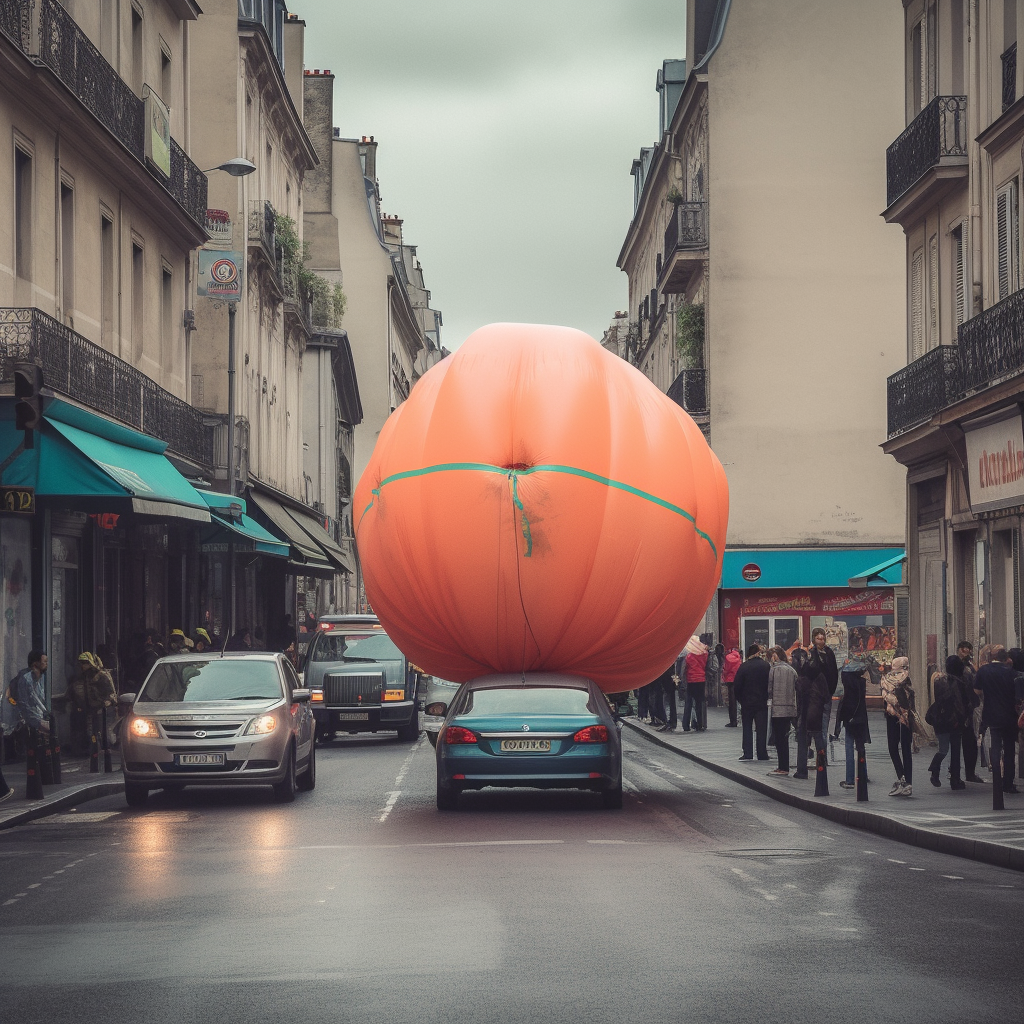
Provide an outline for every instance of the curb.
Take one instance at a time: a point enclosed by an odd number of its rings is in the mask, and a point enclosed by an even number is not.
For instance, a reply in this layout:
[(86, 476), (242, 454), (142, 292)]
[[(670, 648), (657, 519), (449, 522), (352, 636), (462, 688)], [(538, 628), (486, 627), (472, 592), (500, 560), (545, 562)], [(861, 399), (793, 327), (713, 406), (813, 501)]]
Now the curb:
[(0, 830), (11, 828), (48, 815), (83, 802), (123, 792), (124, 785), (123, 780), (82, 784), (34, 803), (22, 810), (0, 819)]
[(989, 842), (944, 834), (894, 820), (882, 814), (856, 808), (849, 808), (828, 804), (777, 789), (770, 784), (748, 776), (673, 745), (649, 733), (624, 718), (623, 725), (652, 743), (693, 761), (715, 773), (788, 805), (804, 810), (843, 825), (874, 833), (905, 844), (1024, 872), (1024, 849), (1016, 849)]

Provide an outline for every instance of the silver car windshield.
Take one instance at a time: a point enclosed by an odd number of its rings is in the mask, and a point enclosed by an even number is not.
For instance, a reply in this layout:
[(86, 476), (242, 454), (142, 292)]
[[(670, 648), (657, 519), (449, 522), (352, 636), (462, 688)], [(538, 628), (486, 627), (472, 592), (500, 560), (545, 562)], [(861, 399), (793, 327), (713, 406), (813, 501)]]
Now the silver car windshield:
[(283, 695), (278, 667), (274, 661), (223, 659), (163, 662), (156, 665), (137, 698), (142, 702), (185, 703), (204, 701), (258, 699), (280, 699)]
[(551, 715), (575, 715), (593, 713), (589, 707), (589, 692), (583, 688), (554, 687), (536, 687), (488, 688), (471, 691), (463, 714), (471, 712), (478, 715), (517, 715), (528, 714)]
[(308, 661), (315, 663), (377, 661), (401, 661), (403, 656), (390, 638), (381, 631), (370, 633), (345, 633), (333, 631), (322, 631), (317, 637)]

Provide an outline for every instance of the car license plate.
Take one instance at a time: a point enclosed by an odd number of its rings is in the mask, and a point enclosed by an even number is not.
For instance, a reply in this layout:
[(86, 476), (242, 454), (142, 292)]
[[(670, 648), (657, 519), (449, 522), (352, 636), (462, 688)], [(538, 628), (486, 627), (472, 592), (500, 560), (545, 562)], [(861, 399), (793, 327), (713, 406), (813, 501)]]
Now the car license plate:
[(548, 739), (506, 739), (501, 741), (500, 746), (501, 752), (550, 752), (552, 742)]
[(222, 752), (213, 752), (209, 753), (184, 753), (175, 755), (175, 761), (178, 766), (223, 766), (225, 762), (225, 754)]
[(368, 721), (369, 716), (369, 712), (357, 712), (355, 713), (337, 713), (337, 719), (345, 721)]

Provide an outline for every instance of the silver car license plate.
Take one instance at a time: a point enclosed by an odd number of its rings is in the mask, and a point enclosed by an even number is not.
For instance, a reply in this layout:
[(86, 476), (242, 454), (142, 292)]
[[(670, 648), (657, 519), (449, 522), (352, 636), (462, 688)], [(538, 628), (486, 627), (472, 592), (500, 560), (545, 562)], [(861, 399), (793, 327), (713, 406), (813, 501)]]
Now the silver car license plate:
[(357, 712), (353, 713), (338, 713), (336, 717), (340, 720), (349, 721), (368, 721), (369, 716), (369, 712)]
[(550, 752), (552, 742), (548, 739), (506, 739), (501, 741), (499, 749), (503, 752)]
[(209, 753), (183, 753), (175, 755), (175, 763), (180, 766), (223, 766), (225, 763), (225, 754), (222, 752), (211, 752)]

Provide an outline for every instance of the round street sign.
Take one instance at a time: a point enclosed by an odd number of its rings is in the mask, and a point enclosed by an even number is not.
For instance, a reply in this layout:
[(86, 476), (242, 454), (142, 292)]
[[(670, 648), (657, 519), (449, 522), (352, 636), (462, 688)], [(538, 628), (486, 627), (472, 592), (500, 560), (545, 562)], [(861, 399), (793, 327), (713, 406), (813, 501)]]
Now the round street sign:
[(749, 563), (742, 567), (741, 574), (743, 579), (749, 582), (760, 580), (761, 572), (760, 566), (755, 563)]

